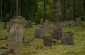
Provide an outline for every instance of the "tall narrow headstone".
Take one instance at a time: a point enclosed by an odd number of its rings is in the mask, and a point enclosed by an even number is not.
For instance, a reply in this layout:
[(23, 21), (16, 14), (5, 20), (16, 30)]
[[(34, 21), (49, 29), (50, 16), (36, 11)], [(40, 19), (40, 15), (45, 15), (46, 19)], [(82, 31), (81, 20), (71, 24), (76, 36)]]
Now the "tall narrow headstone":
[(43, 28), (44, 22), (43, 18), (40, 19), (40, 24), (41, 26), (39, 27)]
[(55, 23), (53, 29), (52, 33), (53, 39), (57, 39), (57, 40), (61, 39), (62, 35), (62, 25), (59, 21), (58, 23)]
[(7, 22), (3, 22), (3, 28), (6, 29), (7, 29)]
[(44, 29), (45, 33), (50, 31), (50, 22), (47, 18), (47, 20), (45, 20), (44, 27)]
[(79, 25), (81, 24), (81, 18), (77, 17), (76, 20), (76, 24)]
[(23, 39), (24, 37), (25, 31), (25, 27), (27, 22), (24, 17), (19, 16), (15, 16), (14, 18), (10, 20), (9, 25), (10, 27), (9, 32), (9, 36), (7, 40), (7, 45), (6, 43), (7, 47), (7, 48), (16, 50), (21, 48)]

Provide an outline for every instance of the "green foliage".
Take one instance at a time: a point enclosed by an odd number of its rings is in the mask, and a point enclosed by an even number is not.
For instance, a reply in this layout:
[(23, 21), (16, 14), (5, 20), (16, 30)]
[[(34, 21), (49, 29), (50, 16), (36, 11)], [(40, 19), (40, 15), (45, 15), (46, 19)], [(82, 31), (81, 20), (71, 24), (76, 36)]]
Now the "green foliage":
[[(52, 21), (53, 21), (54, 15), (53, 0), (46, 0), (46, 5), (45, 6), (46, 6), (45, 10), (46, 8), (46, 13), (45, 15), (44, 9), (44, 0), (22, 0), (22, 2), (20, 2), (20, 0), (19, 1), (19, 9), (18, 7), (19, 11), (21, 8), (22, 12), (22, 16), (23, 16), (28, 20), (30, 20), (34, 22), (39, 23), (40, 19), (45, 17), (46, 15), (46, 18)], [(84, 0), (79, 1), (75, 0), (76, 1), (72, 0), (65, 0), (66, 4), (63, 5), (65, 5), (65, 9), (66, 10), (62, 9), (62, 5), (63, 6), (61, 2), (62, 2), (61, 0), (59, 4), (58, 3), (59, 7), (60, 10), (58, 15), (60, 16), (58, 17), (61, 21), (62, 19), (62, 18), (65, 20), (70, 20), (76, 18), (76, 16), (83, 17), (85, 17), (84, 12), (85, 11)], [(2, 0), (3, 4), (2, 2), (3, 10), (3, 17), (2, 21), (6, 21), (5, 22), (9, 21), (9, 19), (16, 15), (16, 0), (12, 1), (13, 0)], [(64, 10), (64, 12), (63, 14), (61, 10)], [(21, 3), (22, 7), (20, 5)], [(20, 10), (19, 12), (21, 12)], [(64, 18), (63, 17), (64, 16)]]

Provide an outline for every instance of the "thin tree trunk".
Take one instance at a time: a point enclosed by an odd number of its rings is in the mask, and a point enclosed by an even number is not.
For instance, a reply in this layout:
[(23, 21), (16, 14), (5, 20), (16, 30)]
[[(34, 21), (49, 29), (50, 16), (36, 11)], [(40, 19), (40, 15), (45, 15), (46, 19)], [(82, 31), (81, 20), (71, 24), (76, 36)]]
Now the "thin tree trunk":
[(9, 15), (11, 19), (13, 15), (13, 2), (14, 1), (10, 0), (10, 10)]
[(18, 17), (19, 12), (18, 14), (18, 0), (16, 0), (16, 14)]
[(75, 0), (73, 0), (73, 20), (75, 17)]
[(18, 4), (19, 2), (18, 7), (18, 13), (20, 14), (17, 14), (21, 16), (21, 11), (22, 7), (21, 9), (22, 3), (21, 5), (22, 0), (18, 0)]
[(62, 1), (62, 20), (63, 22), (66, 17), (66, 0), (62, 0), (61, 3)]
[(2, 0), (0, 0), (0, 19), (2, 22)]
[(46, 16), (46, 0), (44, 0), (43, 4), (44, 2), (44, 19), (45, 21), (47, 17)]
[(55, 23), (59, 22), (58, 11), (59, 13), (58, 8), (59, 8), (58, 5), (59, 0), (53, 0), (54, 8), (54, 23)]
[(22, 0), (21, 1), (21, 17), (22, 15)]

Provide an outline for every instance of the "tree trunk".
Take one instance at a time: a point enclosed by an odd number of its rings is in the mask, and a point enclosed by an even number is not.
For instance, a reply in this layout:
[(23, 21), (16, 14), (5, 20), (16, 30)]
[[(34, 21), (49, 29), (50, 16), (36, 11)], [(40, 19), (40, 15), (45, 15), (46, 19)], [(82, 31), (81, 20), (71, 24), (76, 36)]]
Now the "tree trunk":
[(2, 0), (0, 0), (0, 19), (2, 22)]
[(47, 17), (46, 16), (46, 0), (44, 0), (43, 4), (44, 6), (44, 19), (45, 21)]
[(13, 14), (13, 2), (14, 1), (10, 0), (10, 6), (9, 17), (12, 18)]
[(62, 20), (63, 22), (66, 17), (66, 0), (62, 0), (61, 3), (62, 1)]
[(73, 2), (73, 17), (75, 20), (75, 0)]
[(21, 17), (22, 15), (22, 0), (21, 0), (20, 4), (21, 2)]
[(59, 21), (59, 16), (58, 18), (59, 11), (58, 7), (59, 8), (58, 4), (59, 0), (53, 0), (54, 8), (54, 23), (60, 22)]
[(16, 0), (16, 14), (18, 17), (19, 12), (18, 14), (18, 0)]
[(21, 12), (22, 6), (21, 8), (22, 4), (21, 5), (22, 1), (23, 0), (18, 0), (18, 4), (19, 2), (18, 7), (18, 13), (20, 14), (17, 14), (21, 16)]

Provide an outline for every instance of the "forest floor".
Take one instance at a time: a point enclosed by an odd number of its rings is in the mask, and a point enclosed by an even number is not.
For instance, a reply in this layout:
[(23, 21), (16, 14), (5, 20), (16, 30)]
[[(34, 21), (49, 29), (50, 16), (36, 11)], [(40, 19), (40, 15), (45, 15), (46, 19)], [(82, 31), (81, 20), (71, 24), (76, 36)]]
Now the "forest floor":
[[(64, 45), (60, 44), (51, 46), (53, 47), (49, 47), (43, 46), (43, 44), (42, 39), (35, 39), (33, 38), (35, 29), (40, 27), (38, 26), (40, 25), (35, 25), (31, 28), (27, 28), (26, 31), (25, 37), (25, 41), (32, 40), (30, 39), (34, 40), (30, 43), (23, 43), (23, 44), (22, 48), (15, 53), (15, 55), (85, 55), (85, 27), (83, 26), (77, 26), (63, 27), (63, 32), (69, 32), (67, 31), (73, 32), (74, 35), (75, 45)], [(2, 27), (2, 25), (0, 25), (0, 34), (5, 37), (9, 35), (8, 34), (7, 30), (4, 30)], [(6, 41), (7, 40), (0, 40), (0, 47), (5, 45)], [(51, 28), (52, 30), (52, 27)]]

